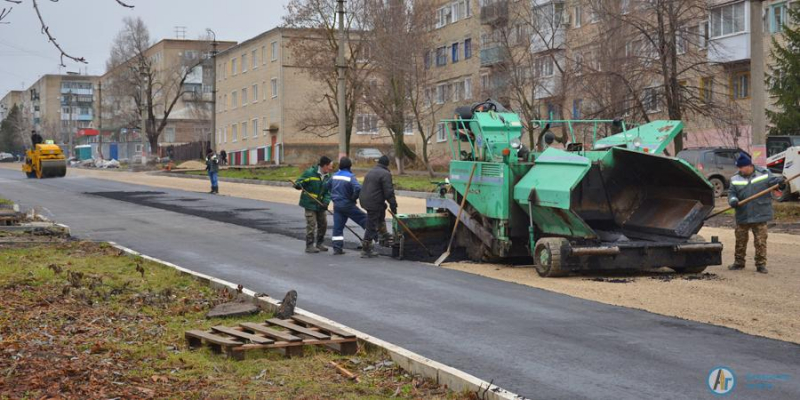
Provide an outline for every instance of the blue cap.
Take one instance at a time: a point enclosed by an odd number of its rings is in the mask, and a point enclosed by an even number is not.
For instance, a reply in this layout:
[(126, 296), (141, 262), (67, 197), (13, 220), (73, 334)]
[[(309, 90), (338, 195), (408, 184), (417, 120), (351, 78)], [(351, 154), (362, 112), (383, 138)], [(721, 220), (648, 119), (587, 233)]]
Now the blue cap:
[(748, 155), (744, 153), (740, 153), (740, 154), (736, 161), (736, 166), (740, 168), (743, 167), (753, 165), (751, 159)]

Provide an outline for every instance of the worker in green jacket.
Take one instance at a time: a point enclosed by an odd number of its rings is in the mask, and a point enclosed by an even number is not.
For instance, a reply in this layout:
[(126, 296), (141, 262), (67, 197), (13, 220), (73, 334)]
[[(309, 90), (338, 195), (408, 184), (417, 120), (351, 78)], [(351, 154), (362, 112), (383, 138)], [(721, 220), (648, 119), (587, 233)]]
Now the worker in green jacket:
[(324, 244), (327, 228), (327, 218), (326, 213), (331, 197), (326, 185), (333, 169), (332, 160), (322, 155), (318, 164), (307, 169), (295, 182), (295, 189), (303, 191), (300, 198), (299, 205), (305, 209), (306, 229), (306, 253), (316, 253), (329, 250)]

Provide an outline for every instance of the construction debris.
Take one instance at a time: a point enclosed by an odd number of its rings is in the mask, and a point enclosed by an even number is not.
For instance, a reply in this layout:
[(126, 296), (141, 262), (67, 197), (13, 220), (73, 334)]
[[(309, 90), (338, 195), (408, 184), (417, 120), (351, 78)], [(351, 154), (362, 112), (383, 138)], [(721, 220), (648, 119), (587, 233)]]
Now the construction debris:
[(290, 290), (285, 296), (276, 314), (276, 318), (287, 319), (293, 316), (297, 301), (297, 292), (294, 290)]

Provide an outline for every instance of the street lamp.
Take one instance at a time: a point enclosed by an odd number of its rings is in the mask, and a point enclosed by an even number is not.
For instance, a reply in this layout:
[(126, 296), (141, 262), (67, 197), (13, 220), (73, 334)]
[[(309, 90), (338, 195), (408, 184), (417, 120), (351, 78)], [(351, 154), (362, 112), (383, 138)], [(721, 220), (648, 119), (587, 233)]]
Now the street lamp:
[(215, 32), (209, 28), (205, 29), (212, 37), (212, 50), (211, 54), (212, 64), (212, 88), (211, 93), (212, 97), (211, 104), (211, 133), (209, 143), (211, 148), (216, 153), (216, 108), (217, 94), (216, 83), (217, 79), (216, 62), (218, 42), (217, 41)]

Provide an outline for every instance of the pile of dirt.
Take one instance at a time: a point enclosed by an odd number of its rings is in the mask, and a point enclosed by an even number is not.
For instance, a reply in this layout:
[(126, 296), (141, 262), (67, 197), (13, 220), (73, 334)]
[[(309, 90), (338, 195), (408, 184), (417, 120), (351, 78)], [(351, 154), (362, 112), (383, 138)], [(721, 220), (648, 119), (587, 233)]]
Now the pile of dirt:
[(207, 167), (206, 166), (203, 162), (195, 160), (189, 160), (191, 161), (186, 161), (176, 166), (175, 169), (188, 170), (203, 170)]

